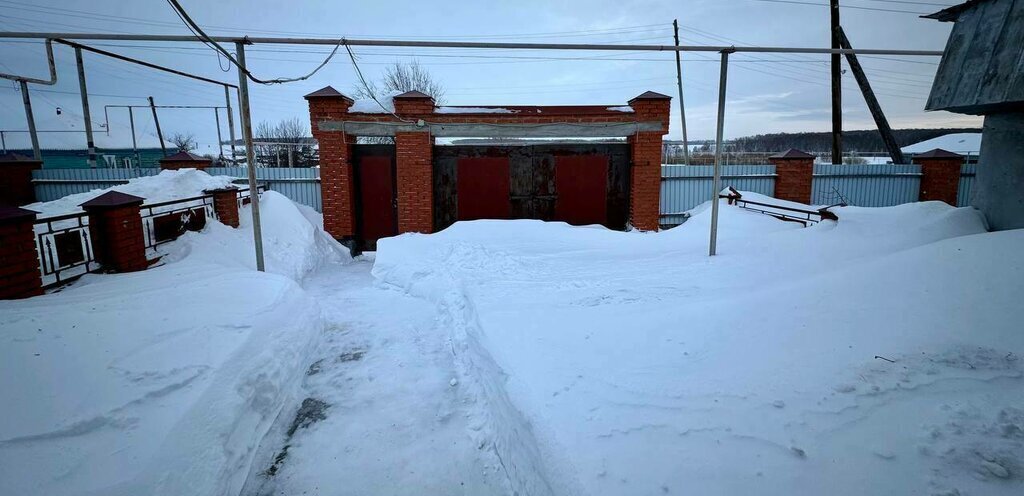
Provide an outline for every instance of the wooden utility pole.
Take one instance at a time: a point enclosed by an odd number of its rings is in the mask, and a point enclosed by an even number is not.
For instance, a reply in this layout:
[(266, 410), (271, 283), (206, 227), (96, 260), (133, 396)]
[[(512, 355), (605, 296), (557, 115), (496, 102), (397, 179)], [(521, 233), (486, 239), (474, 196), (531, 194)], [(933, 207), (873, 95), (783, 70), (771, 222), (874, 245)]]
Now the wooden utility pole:
[(161, 129), (159, 124), (156, 107), (152, 95), (148, 99), (151, 109), (155, 125), (158, 138), (162, 151), (164, 157), (167, 157), (167, 152)]
[[(840, 54), (831, 54), (831, 91), (832, 113), (832, 164), (842, 164), (842, 101), (841, 66), (842, 62)], [(840, 47), (839, 33), (840, 25), (839, 0), (830, 0), (830, 20), (831, 48), (835, 49)]]
[[(905, 164), (904, 157), (900, 148), (894, 137), (891, 129), (877, 99), (874, 94), (866, 75), (855, 53), (846, 53), (847, 61), (856, 80), (889, 154), (894, 164)], [(843, 29), (839, 27), (837, 32), (840, 38), (841, 48), (846, 49), (853, 49)]]
[[(677, 50), (675, 53), (677, 73), (678, 94), (679, 102), (683, 148), (684, 160), (684, 165), (689, 165), (689, 153), (687, 132), (683, 92), (683, 88), (681, 76), (681, 52)], [(678, 20), (673, 21), (675, 47), (679, 45), (679, 37)]]

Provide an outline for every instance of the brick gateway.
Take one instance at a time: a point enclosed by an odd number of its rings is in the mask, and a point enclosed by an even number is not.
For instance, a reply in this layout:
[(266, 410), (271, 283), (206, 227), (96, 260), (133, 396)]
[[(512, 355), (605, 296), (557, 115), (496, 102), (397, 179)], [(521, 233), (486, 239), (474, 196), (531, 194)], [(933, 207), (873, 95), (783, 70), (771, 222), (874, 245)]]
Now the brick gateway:
[[(439, 107), (429, 95), (413, 91), (393, 97), (394, 115), (382, 111), (352, 112), (354, 101), (329, 86), (305, 96), (309, 104), (312, 132), (319, 143), (323, 208), (325, 229), (333, 236), (358, 248), (374, 248), (376, 239), (404, 232), (435, 232), (458, 220), (489, 218), (524, 218), (565, 221), (574, 224), (601, 224), (614, 229), (624, 229), (629, 225), (642, 230), (658, 229), (662, 136), (668, 132), (670, 97), (647, 91), (629, 101), (628, 105)], [(435, 146), (436, 137), (554, 138), (601, 137), (625, 137), (625, 143), (559, 144), (529, 146)], [(393, 136), (395, 145), (356, 145), (358, 136)]]

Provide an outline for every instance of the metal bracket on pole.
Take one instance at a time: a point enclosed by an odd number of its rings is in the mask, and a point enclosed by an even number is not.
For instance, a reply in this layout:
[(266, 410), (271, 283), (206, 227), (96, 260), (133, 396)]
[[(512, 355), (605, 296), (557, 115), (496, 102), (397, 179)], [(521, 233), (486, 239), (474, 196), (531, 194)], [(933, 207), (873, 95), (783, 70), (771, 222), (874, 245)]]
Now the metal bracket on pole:
[(5, 73), (0, 73), (0, 78), (16, 81), (19, 83), (26, 115), (26, 119), (30, 134), (33, 150), (34, 160), (42, 160), (42, 156), (35, 124), (27, 82), (51, 86), (57, 82), (57, 77), (51, 39), (47, 38), (45, 44), (50, 79), (31, 78)]
[(709, 248), (709, 256), (715, 256), (717, 249), (717, 237), (719, 202), (719, 193), (721, 189), (721, 158), (724, 124), (727, 83), (728, 55), (736, 50), (721, 50), (721, 59), (719, 93), (716, 138), (715, 156), (712, 192), (712, 213)]
[(242, 133), (245, 141), (248, 179), (251, 202), (251, 211), (253, 226), (254, 243), (257, 271), (265, 271), (259, 207), (259, 198), (256, 174), (249, 99), (244, 47), (245, 43), (240, 41), (236, 45), (236, 55), (238, 66), (240, 112)]

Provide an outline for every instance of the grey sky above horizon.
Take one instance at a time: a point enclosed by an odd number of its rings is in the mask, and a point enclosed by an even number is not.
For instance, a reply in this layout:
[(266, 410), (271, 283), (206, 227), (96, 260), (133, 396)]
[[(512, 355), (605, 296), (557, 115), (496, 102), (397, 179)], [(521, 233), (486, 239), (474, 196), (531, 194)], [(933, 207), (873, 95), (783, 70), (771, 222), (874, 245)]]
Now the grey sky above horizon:
[[(550, 42), (672, 44), (672, 19), (680, 19), (682, 44), (702, 45), (745, 44), (781, 46), (828, 47), (828, 9), (822, 6), (746, 0), (640, 1), (573, 1), (457, 2), (453, 1), (307, 2), (234, 1), (210, 2), (183, 0), (182, 4), (209, 33), (226, 35), (360, 37)], [(545, 104), (619, 104), (648, 89), (676, 97), (674, 56), (668, 52), (574, 52), (356, 47), (361, 70), (373, 80), (393, 61), (419, 60), (447, 89), (446, 102), (455, 105)], [(826, 55), (768, 54), (737, 54), (731, 57), (725, 133), (726, 138), (775, 132), (830, 130), (829, 67)], [(164, 0), (0, 0), (1, 31), (34, 31), (189, 34)], [(104, 123), (104, 105), (145, 105), (149, 95), (162, 105), (224, 105), (222, 88), (88, 54), (85, 58), (93, 123)], [(861, 59), (893, 128), (980, 126), (980, 118), (923, 110), (939, 58), (865, 57)], [(942, 50), (952, 26), (908, 13), (844, 8), (841, 22), (855, 47)], [(297, 117), (309, 121), (304, 95), (328, 84), (347, 94), (355, 90), (357, 77), (343, 49), (323, 70), (308, 81), (276, 86), (251, 85), (253, 123)], [(54, 87), (33, 86), (31, 91), (38, 129), (82, 130), (82, 114), (72, 48), (57, 45), (58, 83)], [(210, 49), (197, 43), (90, 42), (95, 46), (235, 84), (238, 76)], [(718, 54), (685, 53), (683, 67), (689, 136), (697, 140), (714, 137), (718, 76)], [(260, 78), (306, 74), (326, 56), (331, 47), (256, 45), (247, 49), (248, 66)], [(161, 110), (159, 119), (164, 133), (193, 132), (200, 140), (200, 153), (216, 153), (216, 132), (212, 110)], [(0, 71), (36, 76), (46, 75), (45, 57), (41, 41), (0, 39)], [(844, 129), (872, 129), (874, 125), (850, 71), (844, 75)], [(0, 81), (0, 129), (27, 129), (19, 92), (10, 81)], [(959, 2), (952, 0), (851, 0), (843, 5), (929, 13)], [(96, 125), (100, 146), (131, 146), (126, 110), (110, 109), (110, 134)], [(148, 109), (135, 111), (140, 146), (156, 145), (155, 130)], [(43, 134), (43, 147), (75, 148), (84, 146), (85, 137), (74, 134)], [(678, 104), (673, 100), (671, 139), (679, 138)], [(8, 135), (8, 148), (28, 147), (28, 137)], [(226, 120), (221, 113), (221, 125), (227, 139)], [(824, 5), (827, 0), (805, 0)]]

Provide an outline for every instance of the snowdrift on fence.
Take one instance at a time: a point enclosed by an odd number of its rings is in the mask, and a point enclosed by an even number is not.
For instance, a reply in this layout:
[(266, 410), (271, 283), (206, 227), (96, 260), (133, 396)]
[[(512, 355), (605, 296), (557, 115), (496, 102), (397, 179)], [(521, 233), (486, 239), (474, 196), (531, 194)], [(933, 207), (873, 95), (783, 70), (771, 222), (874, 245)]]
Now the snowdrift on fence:
[(442, 304), (461, 368), (459, 382), (477, 390), (480, 445), (491, 446), (515, 468), (541, 467), (535, 478), (511, 478), (524, 493), (649, 494), (688, 492), (702, 494), (1019, 494), (1024, 485), (1024, 334), (1024, 307), (1017, 301), (1024, 288), (1024, 230), (988, 234), (978, 212), (931, 202), (884, 208), (837, 208), (839, 220), (805, 228), (721, 203), (718, 257), (706, 257), (710, 209), (698, 206), (689, 222), (667, 232), (640, 234), (529, 221), (459, 223), (435, 235), (405, 235), (379, 241), (374, 272), (380, 280)]
[(183, 169), (181, 170), (163, 170), (158, 175), (133, 178), (126, 184), (69, 195), (49, 202), (37, 202), (23, 207), (40, 213), (39, 217), (54, 216), (81, 211), (79, 205), (107, 191), (116, 191), (144, 198), (146, 203), (155, 203), (203, 195), (203, 190), (229, 187), (236, 178), (229, 176), (212, 176), (205, 172), (194, 169)]
[[(321, 263), (346, 256), (344, 250), (315, 225), (317, 214), (304, 211), (276, 192), (266, 192), (261, 205), (268, 273), (256, 273), (248, 212), (242, 212), (242, 227), (232, 230), (212, 220), (201, 233), (192, 233), (164, 246), (164, 265), (142, 272), (114, 275), (89, 275), (61, 292), (21, 301), (0, 301), (0, 456), (0, 492), (21, 495), (134, 495), (238, 494), (258, 444), (295, 390), (324, 325), (318, 305), (295, 282)], [(188, 171), (149, 178), (168, 181), (170, 189), (180, 187), (187, 176), (202, 177)], [(185, 189), (208, 187), (213, 184), (204, 178)]]

